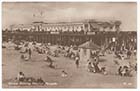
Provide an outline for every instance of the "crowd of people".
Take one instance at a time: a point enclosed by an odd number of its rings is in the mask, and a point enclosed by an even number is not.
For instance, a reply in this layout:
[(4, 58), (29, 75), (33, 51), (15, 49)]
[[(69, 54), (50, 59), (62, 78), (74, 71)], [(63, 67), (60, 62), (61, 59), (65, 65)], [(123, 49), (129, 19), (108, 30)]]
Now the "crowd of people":
[[(57, 57), (62, 56), (68, 58), (72, 60), (74, 60), (77, 70), (80, 66), (80, 59), (81, 61), (80, 54), (80, 48), (79, 50), (78, 46), (67, 46), (57, 45), (56, 48), (53, 49), (51, 43), (43, 43), (31, 42), (23, 40), (24, 41), (9, 41), (9, 42), (14, 44), (14, 49), (20, 52), (21, 56), (21, 59), (24, 61), (30, 61), (31, 58), (32, 60), (32, 55), (35, 51), (36, 52), (39, 54), (44, 54), (46, 55), (43, 61), (47, 62), (48, 63), (48, 67), (55, 69), (57, 67), (54, 65), (54, 61), (56, 61), (50, 56)], [(116, 56), (117, 58), (122, 60), (123, 61), (125, 59), (130, 59), (132, 55), (136, 55), (135, 51), (133, 49), (129, 50), (128, 49), (122, 50), (111, 50), (113, 49), (111, 48), (115, 46), (111, 46), (103, 50), (92, 52), (91, 50), (91, 55), (89, 59), (87, 61), (87, 66), (88, 72), (95, 73), (100, 73), (104, 75), (107, 75), (108, 73), (105, 66), (99, 67), (100, 62), (99, 61), (101, 55), (100, 54), (101, 51), (105, 51), (104, 52), (102, 56), (105, 56), (106, 53), (113, 52)], [(118, 73), (118, 75), (123, 76), (133, 76), (129, 73), (133, 70), (137, 71), (136, 68), (137, 68), (136, 64), (134, 69), (131, 68), (133, 67), (124, 66), (117, 65), (119, 66)], [(35, 80), (32, 78), (26, 78), (23, 72), (19, 72), (18, 77), (17, 75), (17, 80), (22, 81), (26, 81), (31, 80), (31, 82), (35, 81), (38, 82), (43, 83), (45, 82), (41, 78), (37, 80)], [(64, 70), (63, 69), (62, 74), (63, 77), (67, 77), (68, 73)], [(2, 47), (2, 48), (6, 48), (8, 47), (4, 45), (5, 43), (4, 41)], [(124, 56), (125, 54), (126, 56), (126, 57)]]
[(36, 79), (37, 78), (31, 77), (27, 77), (23, 72), (19, 72), (16, 78), (15, 79), (18, 83), (19, 85), (23, 83), (24, 82), (26, 83), (30, 83), (30, 85), (36, 84), (39, 85), (45, 85), (45, 82), (41, 77)]

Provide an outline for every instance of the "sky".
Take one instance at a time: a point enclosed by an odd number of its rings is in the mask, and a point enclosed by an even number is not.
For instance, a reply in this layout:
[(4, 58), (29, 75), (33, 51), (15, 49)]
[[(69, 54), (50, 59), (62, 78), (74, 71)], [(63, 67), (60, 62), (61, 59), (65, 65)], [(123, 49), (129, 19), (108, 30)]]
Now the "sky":
[(41, 3), (37, 2), (14, 2), (3, 2), (2, 5), (2, 27), (5, 28), (9, 27), (10, 25), (17, 24), (30, 24), (35, 21), (54, 22), (67, 22), (78, 21), (82, 21), (86, 19), (90, 19), (109, 20), (119, 20), (122, 22), (121, 29), (123, 31), (136, 31), (137, 29), (137, 4), (135, 3), (129, 2), (125, 3), (121, 2), (122, 3), (116, 2), (118, 3), (108, 2), (96, 3), (94, 2), (71, 2), (60, 2), (45, 2)]

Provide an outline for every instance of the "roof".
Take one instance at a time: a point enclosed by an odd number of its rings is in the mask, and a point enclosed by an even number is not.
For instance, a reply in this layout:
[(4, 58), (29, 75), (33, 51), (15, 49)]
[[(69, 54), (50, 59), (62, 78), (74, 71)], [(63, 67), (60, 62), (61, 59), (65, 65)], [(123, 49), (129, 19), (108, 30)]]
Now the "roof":
[(89, 49), (96, 50), (100, 49), (100, 46), (99, 46), (91, 41), (88, 41), (84, 43), (79, 46), (81, 48)]

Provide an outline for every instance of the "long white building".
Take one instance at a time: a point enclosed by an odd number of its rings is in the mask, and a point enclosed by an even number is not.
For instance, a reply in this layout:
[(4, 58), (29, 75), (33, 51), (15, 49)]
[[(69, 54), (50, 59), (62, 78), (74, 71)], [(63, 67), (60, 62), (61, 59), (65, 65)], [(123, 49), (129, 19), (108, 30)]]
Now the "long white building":
[(120, 27), (121, 23), (121, 22), (116, 20), (112, 21), (107, 21), (91, 20), (84, 20), (86, 21), (76, 22), (62, 22), (54, 23), (38, 22), (34, 22), (31, 24), (23, 24), (15, 25), (11, 26), (11, 30), (14, 31), (18, 29), (20, 29), (22, 31), (26, 30), (29, 31), (43, 31), (58, 32), (73, 31), (81, 31), (88, 32), (103, 31), (118, 31)]

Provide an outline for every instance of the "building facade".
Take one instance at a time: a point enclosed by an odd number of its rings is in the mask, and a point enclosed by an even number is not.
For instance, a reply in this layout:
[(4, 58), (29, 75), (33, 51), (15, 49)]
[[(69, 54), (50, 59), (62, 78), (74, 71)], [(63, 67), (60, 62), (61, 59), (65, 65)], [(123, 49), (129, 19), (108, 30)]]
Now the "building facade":
[[(66, 22), (52, 23), (38, 22), (34, 22), (31, 24), (22, 24), (10, 26), (9, 31), (3, 31), (3, 40), (13, 39), (16, 40), (22, 40), (35, 41), (44, 43), (48, 43), (66, 45), (78, 45), (83, 43), (89, 40), (93, 40), (96, 44), (101, 45), (102, 45), (106, 42), (108, 42), (113, 38), (111, 37), (116, 37), (116, 33), (120, 31), (120, 27), (121, 23), (120, 21), (108, 21), (90, 20), (84, 20), (86, 21), (78, 22)], [(107, 32), (108, 32), (108, 35), (104, 33)]]

